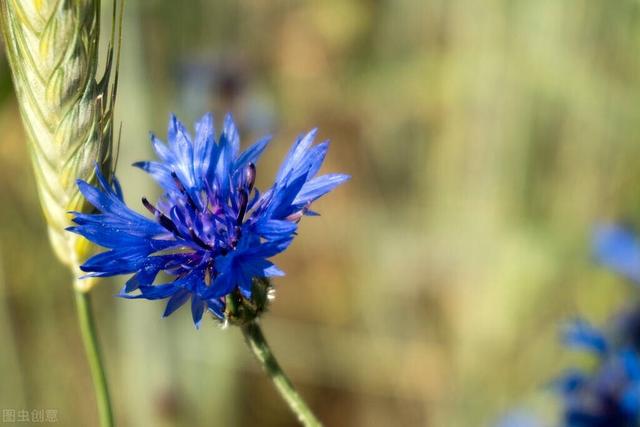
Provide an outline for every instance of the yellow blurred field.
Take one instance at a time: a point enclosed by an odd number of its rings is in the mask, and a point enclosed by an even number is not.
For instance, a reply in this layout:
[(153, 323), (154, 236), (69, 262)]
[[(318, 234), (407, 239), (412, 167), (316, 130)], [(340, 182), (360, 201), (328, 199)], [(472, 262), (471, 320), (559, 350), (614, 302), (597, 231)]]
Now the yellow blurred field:
[[(635, 299), (637, 290), (591, 262), (589, 242), (593, 225), (602, 220), (623, 220), (640, 226), (640, 144), (640, 1), (552, 0), (461, 0), (193, 1), (188, 3), (148, 0), (127, 2), (116, 125), (123, 123), (118, 170), (128, 202), (141, 210), (140, 195), (156, 196), (154, 183), (130, 163), (152, 157), (148, 131), (164, 138), (170, 111), (192, 124), (203, 112), (214, 111), (219, 129), (225, 112), (233, 112), (241, 128), (243, 148), (269, 132), (275, 138), (261, 165), (257, 184), (270, 182), (295, 135), (319, 126), (319, 138), (333, 141), (324, 170), (351, 173), (352, 180), (316, 206), (323, 216), (302, 222), (299, 238), (277, 261), (288, 274), (276, 280), (277, 298), (262, 324), (286, 370), (328, 426), (489, 426), (504, 412), (525, 403), (552, 414), (555, 400), (541, 387), (569, 362), (557, 339), (558, 322), (579, 312), (598, 323), (624, 302)], [(60, 425), (94, 426), (96, 417), (91, 382), (81, 348), (67, 271), (57, 262), (49, 246), (6, 60), (2, 55), (0, 77), (0, 408), (56, 409)], [(212, 320), (195, 331), (186, 309), (162, 320), (163, 304), (115, 299), (123, 278), (103, 282), (97, 292), (99, 325), (119, 426), (294, 426), (296, 422), (248, 353), (237, 330), (218, 328)], [(110, 13), (110, 2), (103, 2), (105, 17)]]

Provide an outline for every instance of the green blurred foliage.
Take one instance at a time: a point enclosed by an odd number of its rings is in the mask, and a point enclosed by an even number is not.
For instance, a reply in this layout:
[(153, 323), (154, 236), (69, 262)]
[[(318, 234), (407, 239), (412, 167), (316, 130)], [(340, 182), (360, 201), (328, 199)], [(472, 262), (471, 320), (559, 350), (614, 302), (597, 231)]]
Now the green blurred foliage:
[[(117, 119), (123, 124), (119, 171), (129, 202), (138, 207), (141, 194), (156, 195), (152, 182), (128, 164), (150, 156), (147, 131), (163, 136), (170, 110), (190, 123), (208, 109), (220, 117), (232, 110), (240, 124), (245, 146), (264, 133), (274, 133), (274, 143), (260, 166), (258, 180), (264, 188), (296, 134), (318, 125), (321, 137), (333, 140), (325, 170), (351, 173), (353, 180), (317, 205), (323, 216), (303, 222), (298, 241), (277, 260), (288, 275), (277, 281), (278, 299), (264, 319), (265, 330), (285, 368), (327, 425), (379, 426), (394, 425), (472, 426), (488, 424), (509, 407), (525, 401), (553, 413), (553, 400), (539, 388), (568, 362), (556, 340), (559, 321), (579, 312), (598, 322), (624, 301), (636, 298), (634, 289), (590, 263), (589, 236), (597, 221), (622, 219), (640, 226), (640, 170), (635, 166), (640, 108), (640, 1), (462, 0), (193, 1), (188, 3), (149, 0), (127, 3)], [(3, 204), (0, 214), (0, 408), (57, 408), (62, 425), (94, 425), (95, 415), (90, 381), (75, 322), (69, 277), (51, 254), (39, 208), (15, 100), (10, 94), (6, 62), (0, 62), (0, 193)], [(237, 330), (219, 330), (211, 321), (195, 332), (185, 312), (161, 321), (162, 304), (113, 299), (123, 279), (117, 279), (97, 289), (99, 324), (120, 426), (296, 425), (244, 347)]]

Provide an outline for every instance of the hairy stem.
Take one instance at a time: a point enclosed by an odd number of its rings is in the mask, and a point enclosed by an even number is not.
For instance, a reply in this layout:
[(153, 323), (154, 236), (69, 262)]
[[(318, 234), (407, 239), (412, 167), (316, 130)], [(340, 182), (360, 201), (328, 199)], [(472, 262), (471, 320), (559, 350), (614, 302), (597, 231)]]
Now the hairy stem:
[(100, 427), (112, 427), (114, 424), (110, 398), (105, 371), (98, 342), (95, 324), (92, 311), (89, 292), (83, 292), (76, 289), (74, 291), (79, 324), (82, 338), (94, 385), (100, 422)]
[(321, 422), (317, 419), (311, 410), (296, 390), (278, 363), (269, 346), (264, 336), (258, 323), (254, 320), (243, 326), (242, 330), (247, 344), (266, 372), (272, 380), (281, 396), (296, 415), (299, 421), (305, 426), (322, 426)]

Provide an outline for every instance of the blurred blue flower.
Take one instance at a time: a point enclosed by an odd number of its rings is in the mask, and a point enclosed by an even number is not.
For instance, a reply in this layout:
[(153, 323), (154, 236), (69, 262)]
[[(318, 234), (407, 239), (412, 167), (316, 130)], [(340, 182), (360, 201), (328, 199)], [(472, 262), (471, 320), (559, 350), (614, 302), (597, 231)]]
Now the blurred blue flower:
[(593, 352), (602, 355), (606, 354), (608, 347), (607, 341), (602, 332), (591, 325), (587, 321), (578, 318), (569, 323), (562, 334), (563, 342), (570, 347)]
[(564, 426), (569, 427), (631, 427), (640, 425), (640, 359), (637, 348), (624, 344), (627, 340), (619, 334), (625, 330), (612, 331), (607, 335), (582, 320), (576, 320), (564, 332), (564, 341), (569, 347), (592, 354), (596, 360), (596, 367), (592, 370), (571, 369), (554, 382), (563, 399), (563, 408)]
[(497, 423), (496, 427), (542, 427), (545, 425), (535, 416), (527, 411), (520, 409), (511, 411), (502, 417)]
[(640, 242), (636, 234), (630, 229), (624, 226), (608, 224), (597, 227), (594, 234), (593, 245), (594, 255), (598, 261), (615, 272), (635, 282), (640, 284)]
[[(168, 299), (164, 316), (168, 316), (190, 299), (193, 321), (198, 328), (206, 309), (220, 319), (225, 319), (226, 296), (231, 295), (251, 300), (255, 279), (284, 275), (269, 259), (287, 248), (296, 234), (297, 224), (303, 215), (316, 215), (309, 208), (311, 203), (347, 180), (348, 175), (334, 174), (316, 176), (328, 150), (328, 141), (312, 146), (316, 133), (316, 129), (298, 138), (284, 160), (270, 189), (261, 194), (255, 187), (256, 165), (270, 138), (262, 139), (241, 153), (238, 131), (230, 115), (226, 116), (221, 136), (216, 140), (212, 114), (206, 114), (195, 125), (195, 135), (193, 139), (175, 115), (169, 119), (168, 146), (152, 135), (151, 142), (160, 161), (147, 161), (134, 164), (153, 176), (165, 192), (155, 205), (142, 197), (142, 204), (154, 216), (152, 220), (133, 211), (124, 203), (120, 187), (116, 179), (109, 184), (97, 168), (99, 187), (94, 187), (79, 179), (78, 186), (84, 197), (100, 212), (92, 214), (73, 212), (75, 225), (68, 229), (109, 250), (91, 257), (80, 268), (91, 276), (109, 276), (134, 273), (119, 295), (127, 298)], [(160, 272), (166, 273), (170, 279), (162, 284), (153, 284)]]

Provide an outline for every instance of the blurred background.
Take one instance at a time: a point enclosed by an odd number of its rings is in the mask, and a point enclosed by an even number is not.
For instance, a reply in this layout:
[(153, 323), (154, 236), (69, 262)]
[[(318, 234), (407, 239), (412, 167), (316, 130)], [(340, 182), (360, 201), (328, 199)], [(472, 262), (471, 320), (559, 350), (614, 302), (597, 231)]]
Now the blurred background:
[[(138, 209), (141, 195), (157, 196), (156, 188), (145, 174), (129, 166), (133, 161), (150, 158), (149, 130), (164, 138), (170, 111), (188, 123), (213, 110), (219, 125), (226, 110), (235, 113), (245, 147), (267, 133), (275, 137), (258, 170), (258, 187), (267, 185), (296, 135), (314, 126), (333, 144), (323, 171), (351, 173), (352, 181), (315, 205), (323, 216), (305, 220), (291, 249), (276, 260), (288, 275), (276, 281), (278, 297), (263, 322), (266, 335), (291, 378), (327, 426), (490, 426), (502, 413), (520, 405), (533, 406), (553, 417), (555, 399), (542, 387), (569, 362), (557, 340), (558, 322), (577, 313), (599, 323), (624, 301), (635, 298), (629, 285), (591, 263), (589, 243), (593, 225), (604, 220), (623, 220), (640, 226), (640, 170), (635, 163), (640, 154), (640, 1), (496, 0), (308, 0), (189, 1), (147, 0), (127, 2), (117, 116), (123, 127), (118, 170), (128, 201)], [(5, 56), (0, 59), (0, 373), (0, 408), (54, 408), (62, 425), (95, 425), (96, 418), (92, 387), (77, 328), (70, 279), (49, 246)], [(212, 319), (195, 331), (186, 308), (162, 321), (162, 303), (113, 298), (125, 279), (104, 282), (95, 294), (99, 327), (119, 426), (295, 426), (296, 422), (244, 346), (239, 330), (220, 330)], [(104, 2), (104, 20), (109, 18), (111, 2)]]

